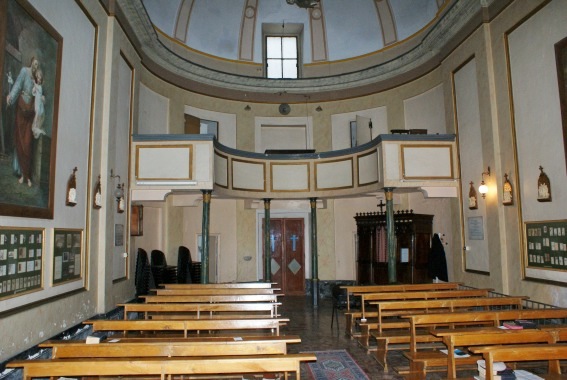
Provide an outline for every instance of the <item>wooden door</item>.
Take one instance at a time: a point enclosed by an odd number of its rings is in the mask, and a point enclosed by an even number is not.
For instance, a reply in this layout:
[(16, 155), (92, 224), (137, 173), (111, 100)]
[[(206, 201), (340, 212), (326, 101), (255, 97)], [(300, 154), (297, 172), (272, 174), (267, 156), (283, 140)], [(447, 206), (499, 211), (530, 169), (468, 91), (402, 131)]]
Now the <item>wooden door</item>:
[(285, 294), (294, 295), (301, 295), (305, 294), (304, 243), (304, 220), (301, 218), (284, 218), (280, 219), (270, 219), (270, 240), (271, 258), (271, 280), (278, 283), (279, 286)]

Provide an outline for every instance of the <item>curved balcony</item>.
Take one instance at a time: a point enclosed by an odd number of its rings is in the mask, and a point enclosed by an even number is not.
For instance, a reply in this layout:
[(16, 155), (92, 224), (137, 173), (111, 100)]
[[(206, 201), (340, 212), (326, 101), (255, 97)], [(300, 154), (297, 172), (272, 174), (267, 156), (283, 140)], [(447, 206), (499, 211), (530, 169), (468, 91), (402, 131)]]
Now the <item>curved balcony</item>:
[(279, 199), (334, 198), (375, 192), (385, 188), (393, 188), (398, 192), (423, 191), (429, 197), (456, 197), (458, 188), (455, 135), (415, 135), (389, 134), (380, 136), (369, 142), (355, 148), (319, 153), (251, 153), (227, 147), (219, 143), (210, 135), (138, 135), (133, 137), (131, 187), (133, 200), (162, 200), (169, 192), (191, 192), (203, 190), (214, 190), (214, 194), (227, 198)]

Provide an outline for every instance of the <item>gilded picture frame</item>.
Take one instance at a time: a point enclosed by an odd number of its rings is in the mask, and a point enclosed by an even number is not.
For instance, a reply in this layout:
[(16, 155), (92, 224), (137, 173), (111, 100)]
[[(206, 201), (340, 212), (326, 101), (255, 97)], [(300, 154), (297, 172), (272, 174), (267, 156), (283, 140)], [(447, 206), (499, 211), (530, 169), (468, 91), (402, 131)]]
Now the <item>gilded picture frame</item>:
[(59, 92), (63, 38), (26, 0), (0, 0), (0, 45), (0, 67), (2, 71), (2, 77), (0, 81), (1, 106), (0, 125), (0, 188), (0, 214), (10, 216), (53, 219), (54, 201), (54, 188)]

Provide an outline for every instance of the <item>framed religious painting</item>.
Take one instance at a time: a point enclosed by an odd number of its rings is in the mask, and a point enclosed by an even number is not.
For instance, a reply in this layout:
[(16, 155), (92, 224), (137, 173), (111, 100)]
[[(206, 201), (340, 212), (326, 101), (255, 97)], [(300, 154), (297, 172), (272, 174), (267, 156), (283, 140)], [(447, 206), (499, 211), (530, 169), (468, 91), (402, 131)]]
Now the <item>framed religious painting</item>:
[(566, 168), (567, 166), (567, 37), (562, 39), (562, 40), (555, 44), (555, 50), (558, 82), (560, 105), (562, 120), (563, 138), (565, 154)]
[(26, 0), (0, 0), (0, 67), (2, 71), (0, 82), (0, 92), (2, 96), (0, 119), (0, 209), (0, 215), (52, 219), (54, 206), (54, 189), (59, 91), (59, 86), (61, 73), (62, 37)]

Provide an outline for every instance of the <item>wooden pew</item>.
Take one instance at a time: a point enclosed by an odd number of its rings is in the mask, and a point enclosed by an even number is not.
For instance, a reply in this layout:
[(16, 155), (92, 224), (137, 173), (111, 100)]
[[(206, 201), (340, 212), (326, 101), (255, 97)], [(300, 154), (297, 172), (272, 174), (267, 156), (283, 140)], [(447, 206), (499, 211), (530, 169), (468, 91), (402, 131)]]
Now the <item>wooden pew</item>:
[[(473, 346), (492, 345), (542, 343), (546, 343), (550, 344), (557, 343), (557, 331), (550, 329), (543, 330), (535, 329), (525, 329), (519, 330), (495, 328), (479, 328), (475, 329), (451, 329), (436, 331), (432, 332), (435, 336), (440, 337), (447, 348), (447, 351), (452, 353), (458, 347), (464, 348)], [(448, 378), (456, 378), (457, 358), (453, 355), (448, 355), (445, 361), (442, 360), (441, 366), (447, 365), (447, 374)], [(421, 368), (425, 377), (426, 368)], [(434, 365), (433, 361), (429, 361), (429, 365)]]
[[(273, 318), (278, 316), (277, 309), (281, 304), (276, 302), (266, 302), (264, 303), (222, 303), (218, 304), (204, 303), (130, 303), (117, 305), (124, 308), (124, 319), (128, 320), (131, 313), (144, 313), (144, 319), (149, 319), (149, 315), (153, 318), (165, 318), (166, 315), (170, 315), (177, 319), (182, 317), (199, 319), (206, 318), (211, 318), (214, 316), (219, 316), (219, 313), (226, 313), (235, 318), (234, 313), (259, 313), (260, 316)], [(239, 314), (240, 320), (244, 314)]]
[(445, 290), (453, 290), (458, 289), (461, 283), (451, 282), (440, 282), (438, 283), (408, 284), (371, 285), (349, 285), (341, 286), (341, 289), (346, 289), (347, 299), (347, 311), (350, 311), (350, 296), (359, 296), (364, 293), (400, 292), (413, 291)]
[(183, 284), (160, 284), (166, 289), (194, 289), (217, 288), (225, 289), (236, 288), (252, 288), (259, 289), (272, 288), (273, 285), (277, 285), (277, 283), (267, 282), (250, 282), (246, 283), (219, 283), (203, 284), (199, 283)]
[(296, 379), (300, 379), (300, 363), (317, 360), (315, 354), (305, 353), (303, 354), (268, 355), (209, 357), (175, 358), (89, 358), (67, 359), (28, 360), (12, 361), (7, 364), (7, 368), (23, 368), (23, 380), (30, 380), (38, 377), (43, 378), (64, 376), (69, 377), (92, 376), (115, 376), (148, 375), (159, 376), (163, 379), (172, 375), (213, 375), (263, 373), (287, 373), (294, 373)]
[(278, 288), (264, 288), (260, 289), (250, 288), (203, 288), (201, 289), (157, 289), (151, 290), (157, 295), (226, 295), (243, 295), (250, 294), (254, 295), (269, 294), (274, 294), (275, 290), (276, 291), (282, 290)]
[(357, 336), (354, 332), (355, 323), (359, 318), (362, 322), (366, 322), (368, 318), (374, 318), (378, 316), (377, 312), (367, 312), (365, 305), (370, 302), (385, 301), (429, 299), (455, 298), (474, 297), (487, 297), (491, 289), (467, 289), (465, 290), (413, 291), (401, 292), (368, 293), (361, 294), (362, 304), (362, 310), (359, 312), (345, 312), (346, 324), (347, 333), (352, 337)]
[[(559, 361), (567, 359), (567, 344), (552, 344), (548, 345), (532, 344), (526, 344), (522, 345), (493, 346), (481, 347), (475, 347), (471, 348), (471, 352), (482, 354), (486, 363), (486, 376), (487, 380), (493, 380), (493, 363), (497, 361), (507, 362), (508, 361), (516, 362), (521, 361), (549, 361), (549, 366), (548, 370), (549, 374), (561, 375), (561, 369)], [(555, 378), (553, 375), (545, 378)]]
[[(533, 309), (511, 310), (458, 312), (450, 313), (439, 313), (403, 316), (403, 318), (408, 318), (410, 322), (410, 351), (403, 354), (410, 360), (410, 373), (413, 378), (421, 378), (421, 374), (429, 367), (440, 364), (442, 362), (447, 363), (447, 357), (444, 353), (432, 351), (422, 352), (417, 350), (420, 339), (419, 328), (426, 328), (432, 329), (442, 326), (450, 326), (455, 324), (473, 326), (484, 323), (488, 323), (494, 327), (499, 327), (503, 321), (512, 321), (518, 319), (538, 320), (555, 319), (563, 319), (567, 318), (567, 309), (555, 308), (557, 309)], [(472, 357), (458, 358), (458, 364), (472, 364), (476, 363), (476, 358)]]
[(279, 329), (282, 324), (290, 321), (286, 318), (269, 318), (267, 319), (239, 319), (219, 320), (215, 319), (171, 320), (91, 320), (83, 322), (86, 324), (91, 324), (94, 331), (123, 331), (124, 336), (127, 336), (129, 332), (140, 332), (145, 331), (162, 332), (168, 332), (179, 331), (183, 332), (183, 337), (187, 338), (190, 331), (200, 332), (201, 331), (246, 331), (246, 334), (251, 335), (257, 330), (264, 330), (268, 329), (272, 331), (272, 335), (279, 335)]
[(280, 294), (267, 294), (255, 295), (247, 294), (245, 295), (170, 295), (156, 296), (158, 295), (142, 296), (139, 297), (145, 299), (145, 303), (226, 303), (249, 302), (278, 302), (278, 296), (283, 296)]
[[(376, 339), (376, 360), (387, 370), (386, 357), (390, 344), (409, 344), (411, 339), (409, 320), (397, 318), (393, 320), (384, 317), (397, 317), (410, 314), (424, 314), (428, 312), (454, 312), (460, 310), (482, 308), (486, 310), (492, 307), (504, 307), (521, 309), (523, 301), (528, 297), (480, 297), (476, 298), (422, 300), (382, 302), (377, 304), (379, 318), (376, 323), (361, 323), (361, 336), (359, 340), (362, 345), (372, 351), (369, 345), (369, 335)], [(437, 338), (425, 331), (416, 331), (418, 343), (429, 343), (441, 341), (441, 338)]]
[(87, 344), (83, 341), (61, 340), (52, 340), (41, 343), (39, 347), (52, 349), (52, 359), (118, 357), (179, 357), (202, 356), (270, 355), (287, 353), (287, 345), (301, 342), (300, 336), (260, 336), (258, 337), (242, 337), (238, 339), (231, 337), (212, 337), (158, 340), (152, 338), (135, 340), (121, 339), (117, 342), (113, 339), (108, 339), (98, 344)]

